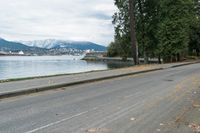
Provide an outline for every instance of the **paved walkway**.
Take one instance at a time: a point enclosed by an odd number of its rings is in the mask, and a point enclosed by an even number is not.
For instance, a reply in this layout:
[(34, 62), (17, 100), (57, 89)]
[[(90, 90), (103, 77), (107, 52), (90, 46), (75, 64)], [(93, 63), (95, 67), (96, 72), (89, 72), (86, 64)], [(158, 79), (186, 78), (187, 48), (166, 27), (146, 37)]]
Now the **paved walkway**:
[(192, 64), (188, 62), (183, 62), (185, 63), (174, 63), (170, 64), (154, 65), (145, 65), (132, 67), (126, 68), (109, 70), (105, 71), (101, 71), (84, 73), (71, 75), (66, 75), (51, 77), (40, 78), (25, 80), (14, 81), (8, 82), (0, 83), (0, 97), (6, 97), (6, 95), (16, 95), (20, 93), (31, 93), (33, 92), (47, 90), (60, 87), (88, 82), (99, 80), (107, 79), (117, 77), (129, 75), (146, 72), (151, 71), (155, 71), (160, 69), (164, 69), (181, 65), (183, 65)]

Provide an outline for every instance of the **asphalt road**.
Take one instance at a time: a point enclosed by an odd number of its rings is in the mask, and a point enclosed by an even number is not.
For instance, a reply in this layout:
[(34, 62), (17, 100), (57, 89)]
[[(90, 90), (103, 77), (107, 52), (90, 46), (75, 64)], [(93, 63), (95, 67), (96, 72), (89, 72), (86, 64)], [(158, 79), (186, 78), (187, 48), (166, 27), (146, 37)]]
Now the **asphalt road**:
[(191, 65), (152, 72), (145, 74), (141, 74), (97, 82), (63, 88), (52, 91), (48, 91), (30, 95), (0, 100), (0, 133), (33, 133), (37, 132), (42, 133), (83, 133), (87, 132), (94, 133), (137, 133), (176, 132), (189, 132), (192, 130), (186, 127), (180, 128), (178, 126), (183, 116), (191, 107), (191, 102), (194, 96), (198, 93), (200, 80), (200, 63)]

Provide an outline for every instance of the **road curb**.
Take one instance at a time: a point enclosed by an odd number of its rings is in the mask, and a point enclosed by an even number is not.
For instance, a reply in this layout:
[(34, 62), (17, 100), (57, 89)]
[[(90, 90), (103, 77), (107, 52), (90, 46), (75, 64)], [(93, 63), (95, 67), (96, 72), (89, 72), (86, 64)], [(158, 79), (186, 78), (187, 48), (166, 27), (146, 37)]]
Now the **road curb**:
[(64, 87), (68, 87), (76, 85), (84, 84), (92, 82), (100, 81), (110, 79), (121, 77), (129, 76), (138, 74), (152, 72), (160, 70), (162, 70), (166, 69), (179, 67), (193, 64), (200, 63), (200, 61), (196, 62), (191, 62), (175, 65), (165, 68), (163, 67), (152, 69), (140, 71), (128, 73), (121, 74), (109, 76), (97, 78), (85, 80), (77, 81), (69, 83), (63, 84), (53, 85), (44, 87), (28, 89), (29, 90), (24, 90), (9, 92), (4, 93), (0, 94), (0, 99), (2, 99), (6, 98), (19, 96), (24, 95), (40, 92), (46, 91), (48, 90), (52, 90)]
[(44, 91), (58, 89), (56, 88), (68, 87), (76, 85), (84, 84), (93, 82), (105, 80), (110, 79), (121, 77), (129, 76), (138, 74), (151, 72), (161, 70), (163, 70), (163, 68), (155, 68), (157, 69), (152, 69), (148, 70), (140, 71), (129, 73), (122, 74), (109, 76), (105, 77), (97, 78), (86, 80), (79, 81), (63, 84), (48, 86), (46, 87), (34, 88), (26, 90), (16, 91), (5, 93), (0, 94), (0, 99), (2, 99), (6, 98), (19, 96), (24, 95), (40, 92), (43, 92)]
[(187, 66), (188, 65), (200, 63), (200, 61), (195, 61), (197, 62), (190, 62), (182, 64), (172, 66), (169, 68), (174, 68), (183, 66)]

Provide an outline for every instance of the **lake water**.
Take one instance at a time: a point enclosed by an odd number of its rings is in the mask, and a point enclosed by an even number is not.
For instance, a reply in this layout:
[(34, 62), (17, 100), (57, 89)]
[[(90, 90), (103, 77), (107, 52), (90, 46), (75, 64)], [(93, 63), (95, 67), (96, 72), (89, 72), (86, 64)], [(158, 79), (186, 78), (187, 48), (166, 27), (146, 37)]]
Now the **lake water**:
[(59, 74), (64, 74), (77, 73), (91, 71), (100, 70), (104, 70), (112, 68), (117, 68), (122, 67), (129, 66), (132, 64), (122, 63), (116, 63), (96, 62), (89, 62), (81, 60), (82, 56), (0, 56), (0, 80), (18, 78), (30, 77), (39, 76), (43, 76)]

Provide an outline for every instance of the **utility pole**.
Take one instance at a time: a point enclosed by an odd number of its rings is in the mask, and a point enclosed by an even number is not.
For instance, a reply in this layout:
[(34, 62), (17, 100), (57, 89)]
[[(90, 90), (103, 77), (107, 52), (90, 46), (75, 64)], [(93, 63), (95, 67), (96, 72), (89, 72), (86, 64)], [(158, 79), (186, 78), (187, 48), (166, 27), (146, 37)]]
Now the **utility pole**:
[(131, 45), (133, 50), (133, 54), (134, 64), (137, 65), (139, 64), (138, 53), (138, 49), (136, 37), (135, 24), (135, 13), (134, 15), (135, 9), (135, 0), (129, 0), (129, 7), (130, 23), (131, 41)]

